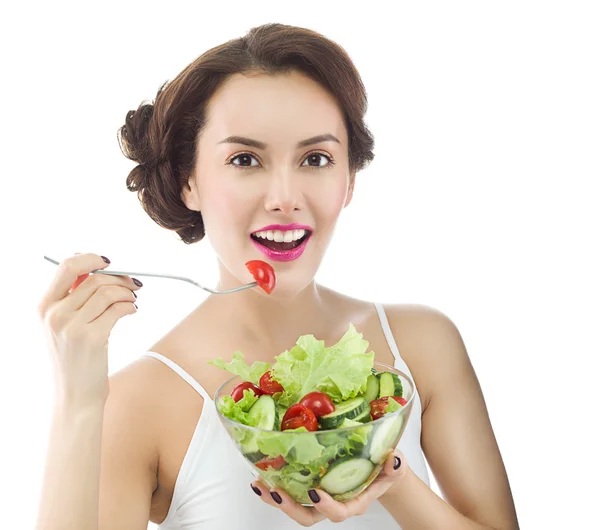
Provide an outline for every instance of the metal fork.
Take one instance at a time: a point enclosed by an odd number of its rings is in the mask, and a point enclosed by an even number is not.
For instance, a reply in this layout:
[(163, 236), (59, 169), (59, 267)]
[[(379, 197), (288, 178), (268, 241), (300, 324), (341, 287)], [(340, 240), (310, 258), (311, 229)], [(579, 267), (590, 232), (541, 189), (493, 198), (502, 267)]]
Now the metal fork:
[[(99, 269), (91, 271), (91, 274), (102, 274), (120, 276), (144, 276), (155, 277), (179, 280), (187, 282), (208, 292), (215, 294), (226, 294), (236, 292), (255, 287), (258, 285), (256, 281), (241, 286), (227, 290), (216, 290), (203, 286), (189, 278), (178, 276), (163, 274), (136, 272), (117, 271), (109, 270), (101, 270)], [(44, 255), (44, 258), (55, 265), (59, 265), (59, 262), (49, 257)]]

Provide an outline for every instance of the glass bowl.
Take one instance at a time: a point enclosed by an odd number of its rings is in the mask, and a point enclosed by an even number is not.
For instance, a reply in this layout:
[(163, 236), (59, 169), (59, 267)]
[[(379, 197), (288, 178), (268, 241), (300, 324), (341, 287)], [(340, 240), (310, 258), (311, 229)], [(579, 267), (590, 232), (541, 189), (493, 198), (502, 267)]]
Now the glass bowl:
[[(375, 362), (374, 367), (377, 372), (391, 372), (397, 375), (402, 385), (402, 396), (407, 402), (401, 409), (386, 414), (377, 420), (341, 428), (303, 432), (267, 430), (241, 424), (223, 415), (217, 407), (217, 414), (235, 445), (243, 456), (255, 478), (260, 479), (271, 488), (278, 488), (285, 491), (297, 502), (306, 506), (313, 506), (307, 492), (311, 488), (319, 488), (328, 493), (337, 501), (344, 502), (357, 496), (369, 486), (382, 470), (386, 459), (399, 443), (411, 413), (415, 391), (414, 383), (408, 375), (389, 365)], [(235, 386), (243, 380), (238, 376), (234, 376), (221, 385), (214, 396), (215, 407), (224, 395), (229, 395)], [(279, 425), (284, 411), (279, 409)]]

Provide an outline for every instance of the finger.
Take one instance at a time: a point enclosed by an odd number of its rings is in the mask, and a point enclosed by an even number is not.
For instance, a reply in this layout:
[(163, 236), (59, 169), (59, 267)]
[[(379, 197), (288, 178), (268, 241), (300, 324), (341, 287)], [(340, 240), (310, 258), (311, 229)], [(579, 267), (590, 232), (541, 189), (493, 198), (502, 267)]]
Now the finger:
[(42, 298), (38, 306), (39, 312), (43, 317), (50, 306), (66, 297), (69, 291), (79, 276), (89, 273), (93, 270), (106, 268), (109, 264), (105, 262), (101, 256), (93, 253), (87, 253), (68, 257), (59, 264), (58, 269), (48, 289)]
[[(82, 309), (97, 292), (113, 287), (127, 290), (127, 297), (122, 298), (123, 301), (132, 299), (135, 300), (136, 296), (132, 292), (138, 290), (142, 287), (136, 284), (130, 276), (117, 276), (101, 274), (92, 274), (75, 290), (68, 297), (63, 300), (65, 312), (73, 312)], [(99, 315), (90, 316), (89, 321)], [(117, 298), (112, 301), (117, 301)]]
[[(402, 464), (405, 461), (404, 456), (400, 451), (396, 450), (389, 455), (380, 474), (376, 478), (363, 492), (356, 497), (343, 503), (336, 501), (327, 493), (319, 489), (315, 489), (316, 497), (309, 492), (309, 494), (313, 500), (315, 508), (329, 519), (335, 522), (343, 521), (345, 519), (352, 516), (361, 515), (365, 513), (373, 501), (385, 493), (404, 473), (407, 466)], [(401, 464), (395, 469), (399, 462)]]
[[(289, 516), (303, 526), (311, 526), (325, 519), (325, 517), (313, 508), (304, 506), (296, 502), (283, 490), (276, 488), (270, 489), (261, 481), (256, 481), (251, 484), (261, 492), (260, 496), (263, 501), (272, 506), (280, 509)], [(281, 503), (277, 502), (281, 499)]]

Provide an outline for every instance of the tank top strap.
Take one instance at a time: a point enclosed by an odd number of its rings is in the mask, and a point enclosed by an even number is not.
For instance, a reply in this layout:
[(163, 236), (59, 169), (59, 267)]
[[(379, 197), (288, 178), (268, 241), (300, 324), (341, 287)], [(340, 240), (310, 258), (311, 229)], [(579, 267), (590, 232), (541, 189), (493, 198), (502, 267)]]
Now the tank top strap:
[(172, 360), (157, 352), (147, 351), (141, 356), (147, 356), (155, 358), (167, 365), (189, 384), (207, 401), (212, 402), (213, 400), (205, 389), (187, 372)]
[(405, 364), (402, 358), (401, 358), (397, 344), (394, 338), (384, 309), (381, 303), (376, 302), (374, 305), (378, 313), (381, 325), (385, 336), (391, 351), (396, 361), (402, 365), (406, 365)]

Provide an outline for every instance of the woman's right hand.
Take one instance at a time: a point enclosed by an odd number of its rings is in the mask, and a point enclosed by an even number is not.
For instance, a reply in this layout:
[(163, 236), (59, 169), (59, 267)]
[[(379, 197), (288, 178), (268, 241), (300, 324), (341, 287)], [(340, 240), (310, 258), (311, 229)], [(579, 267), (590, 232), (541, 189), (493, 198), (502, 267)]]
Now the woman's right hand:
[(117, 321), (122, 317), (136, 312), (134, 291), (140, 288), (130, 276), (115, 276), (103, 274), (90, 274), (92, 270), (103, 269), (109, 265), (98, 254), (89, 253), (75, 255), (62, 261), (52, 282), (38, 306), (38, 312), (44, 324), (51, 355), (55, 380), (57, 397), (61, 404), (80, 406), (104, 404), (109, 394), (108, 369), (108, 338)]

